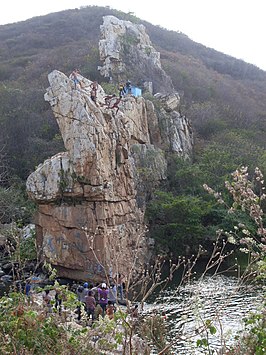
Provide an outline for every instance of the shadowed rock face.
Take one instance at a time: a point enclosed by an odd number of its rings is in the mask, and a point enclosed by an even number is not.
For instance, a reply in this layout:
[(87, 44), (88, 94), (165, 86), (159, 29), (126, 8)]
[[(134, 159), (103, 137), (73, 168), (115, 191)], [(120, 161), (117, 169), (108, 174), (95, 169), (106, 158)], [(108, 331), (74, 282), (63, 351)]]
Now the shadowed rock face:
[[(44, 255), (58, 270), (58, 275), (75, 279), (83, 279), (94, 278), (103, 273), (103, 267), (114, 272), (125, 272), (131, 265), (135, 255), (139, 252), (139, 264), (149, 258), (148, 246), (145, 240), (145, 228), (143, 216), (145, 209), (146, 194), (150, 185), (153, 189), (159, 181), (165, 178), (166, 162), (164, 149), (169, 151), (178, 146), (179, 155), (184, 156), (191, 154), (192, 138), (185, 120), (178, 112), (178, 96), (163, 97), (159, 117), (155, 112), (153, 104), (149, 101), (145, 101), (142, 97), (136, 98), (128, 94), (119, 102), (119, 110), (108, 108), (104, 101), (105, 94), (100, 85), (97, 90), (97, 105), (90, 98), (90, 80), (80, 76), (81, 87), (75, 90), (73, 81), (60, 71), (52, 71), (48, 77), (50, 85), (44, 99), (49, 102), (59, 127), (66, 150), (48, 159), (29, 176), (27, 182), (27, 190), (30, 197), (38, 203), (38, 211), (36, 216), (37, 242)], [(144, 176), (149, 179), (149, 184), (145, 185), (140, 172), (144, 169), (150, 173)], [(166, 129), (161, 132), (157, 123), (161, 120), (166, 123), (160, 125)], [(176, 136), (173, 132), (173, 124), (176, 129)], [(179, 140), (183, 134), (185, 140)]]

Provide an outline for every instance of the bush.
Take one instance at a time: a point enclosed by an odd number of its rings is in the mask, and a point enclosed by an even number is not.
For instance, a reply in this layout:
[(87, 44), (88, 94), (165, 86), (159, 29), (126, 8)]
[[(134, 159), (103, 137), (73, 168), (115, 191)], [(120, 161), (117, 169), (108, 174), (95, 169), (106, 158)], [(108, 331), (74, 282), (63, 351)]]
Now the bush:
[(9, 223), (16, 221), (20, 221), (24, 224), (29, 222), (35, 207), (34, 208), (34, 204), (25, 197), (22, 191), (15, 186), (13, 186), (6, 188), (0, 186), (0, 223), (4, 224)]
[(56, 318), (46, 318), (44, 314), (37, 309), (27, 306), (25, 296), (22, 294), (14, 292), (0, 299), (0, 329), (1, 353), (10, 354), (18, 353), (25, 354), (67, 354), (76, 353), (76, 346), (72, 346), (68, 339), (68, 333), (66, 329), (61, 326), (56, 322)]
[(158, 191), (155, 198), (148, 206), (146, 215), (150, 223), (150, 230), (151, 236), (155, 239), (158, 249), (173, 253), (175, 255), (183, 255), (184, 251), (187, 254), (195, 252), (198, 248), (200, 241), (204, 234), (205, 230), (201, 222), (202, 217), (207, 213), (208, 208), (207, 204), (203, 202), (201, 198), (190, 196), (175, 196), (169, 193)]

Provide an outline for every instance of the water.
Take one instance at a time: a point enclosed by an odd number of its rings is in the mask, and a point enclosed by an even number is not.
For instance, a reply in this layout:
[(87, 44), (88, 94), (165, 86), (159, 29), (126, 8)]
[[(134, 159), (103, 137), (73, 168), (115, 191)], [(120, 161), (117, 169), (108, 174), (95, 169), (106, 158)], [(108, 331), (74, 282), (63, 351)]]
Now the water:
[(196, 345), (197, 339), (205, 338), (206, 334), (203, 329), (203, 325), (206, 320), (210, 320), (217, 331), (215, 335), (210, 335), (208, 340), (211, 348), (214, 354), (221, 354), (220, 350), (224, 344), (231, 345), (237, 332), (243, 329), (243, 324), (242, 319), (246, 317), (249, 313), (258, 309), (258, 306), (262, 304), (262, 296), (259, 291), (250, 285), (240, 285), (236, 277), (218, 276), (206, 276), (204, 279), (196, 280), (182, 287), (172, 286), (161, 293), (157, 297), (154, 304), (148, 304), (146, 308), (148, 312), (155, 310), (166, 313), (166, 320), (168, 332), (168, 341), (174, 341), (173, 350), (174, 354), (183, 355), (208, 354), (208, 350), (199, 348)]

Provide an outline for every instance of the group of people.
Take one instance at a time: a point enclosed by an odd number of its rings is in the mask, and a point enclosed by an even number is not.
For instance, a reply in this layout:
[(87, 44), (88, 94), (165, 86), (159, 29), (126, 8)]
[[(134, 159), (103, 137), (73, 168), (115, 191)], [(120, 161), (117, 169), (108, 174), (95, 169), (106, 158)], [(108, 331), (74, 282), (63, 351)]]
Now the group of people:
[(118, 274), (115, 281), (112, 278), (109, 288), (105, 282), (103, 282), (95, 286), (86, 282), (82, 285), (79, 285), (76, 290), (77, 298), (80, 303), (77, 308), (78, 320), (82, 319), (81, 318), (82, 309), (86, 311), (89, 319), (91, 316), (92, 320), (97, 319), (100, 315), (104, 317), (105, 315), (109, 317), (109, 319), (113, 319), (116, 308), (118, 301), (123, 303), (124, 299), (123, 290), (124, 284), (122, 275)]
[(102, 283), (99, 285), (94, 287), (92, 284), (90, 286), (86, 281), (83, 285), (78, 287), (76, 292), (77, 294), (77, 298), (80, 303), (77, 309), (78, 316), (78, 320), (82, 319), (81, 318), (82, 309), (84, 309), (87, 314), (88, 318), (92, 317), (92, 322), (99, 317), (99, 315), (103, 316), (108, 315), (109, 319), (113, 319), (115, 311), (116, 310), (115, 305), (117, 302), (117, 288), (115, 284), (111, 284), (109, 288), (107, 287), (106, 283)]
[[(120, 303), (124, 303), (123, 289), (124, 285), (122, 275), (118, 273), (116, 280), (116, 282), (112, 281), (109, 287), (103, 282), (95, 286), (91, 283), (86, 282), (81, 285), (77, 285), (74, 289), (77, 297), (77, 307), (76, 312), (78, 321), (80, 321), (82, 317), (85, 313), (87, 320), (93, 321), (98, 320), (100, 315), (103, 317), (107, 316), (109, 319), (113, 319), (115, 314), (118, 302)], [(62, 308), (65, 298), (65, 296), (59, 286), (52, 289), (45, 289), (42, 294), (42, 301), (45, 315), (48, 316), (55, 312), (62, 316)], [(27, 279), (24, 291), (29, 303), (33, 301), (33, 291), (31, 282)], [(136, 305), (130, 309), (130, 313), (133, 318), (138, 318), (138, 305)]]
[[(116, 109), (115, 115), (116, 114), (118, 113), (119, 107), (120, 102), (124, 95), (129, 94), (131, 94), (132, 86), (131, 87), (131, 83), (128, 79), (126, 83), (127, 84), (120, 84), (119, 87), (119, 95), (117, 98), (115, 94), (111, 95), (106, 95), (104, 98), (106, 107), (112, 109)], [(75, 90), (79, 90), (83, 88), (82, 83), (79, 79), (80, 72), (78, 69), (74, 69), (70, 75), (70, 79), (72, 79), (74, 83), (74, 86)], [(90, 97), (93, 102), (94, 102), (96, 106), (98, 106), (97, 97), (97, 91), (99, 87), (97, 81), (93, 81), (90, 85)]]
[(119, 87), (119, 97), (121, 98), (126, 94), (131, 94), (132, 86), (131, 87), (131, 83), (128, 79), (126, 83), (126, 84), (121, 83)]
[[(74, 88), (75, 90), (79, 90), (83, 88), (83, 86), (81, 81), (79, 78), (80, 72), (78, 69), (74, 69), (70, 75), (69, 78), (73, 80), (74, 84)], [(96, 99), (97, 101), (97, 95), (98, 85), (97, 81), (93, 81), (90, 85), (90, 96), (93, 102), (97, 105)]]
[(119, 87), (119, 97), (115, 97), (117, 96), (114, 94), (105, 96), (105, 105), (109, 108), (113, 109), (115, 108), (117, 109), (115, 114), (117, 114), (119, 107), (120, 102), (124, 95), (129, 94), (131, 94), (131, 90), (132, 86), (131, 87), (131, 82), (128, 80), (124, 86), (124, 84), (120, 84)]
[[(117, 274), (116, 283), (112, 281), (109, 287), (104, 282), (95, 286), (86, 282), (82, 285), (77, 285), (74, 289), (77, 296), (77, 320), (80, 321), (83, 313), (85, 310), (87, 317), (92, 319), (92, 321), (99, 318), (100, 314), (103, 318), (106, 314), (110, 319), (113, 319), (118, 301), (123, 303), (124, 299), (123, 290), (124, 285), (121, 274)], [(62, 310), (62, 304), (64, 299), (64, 295), (60, 289), (57, 287), (53, 290), (55, 291), (54, 300), (50, 288), (43, 291), (42, 298), (45, 314), (47, 315), (53, 313), (53, 307), (61, 316)], [(28, 302), (32, 301), (32, 287), (31, 282), (27, 280), (24, 291), (28, 299)]]
[(62, 313), (62, 304), (64, 297), (63, 293), (61, 292), (59, 288), (55, 288), (54, 302), (52, 302), (52, 297), (50, 293), (50, 290), (48, 289), (45, 290), (42, 296), (44, 309), (46, 314), (47, 315), (53, 312), (53, 304), (56, 311), (57, 312), (58, 312), (60, 316)]

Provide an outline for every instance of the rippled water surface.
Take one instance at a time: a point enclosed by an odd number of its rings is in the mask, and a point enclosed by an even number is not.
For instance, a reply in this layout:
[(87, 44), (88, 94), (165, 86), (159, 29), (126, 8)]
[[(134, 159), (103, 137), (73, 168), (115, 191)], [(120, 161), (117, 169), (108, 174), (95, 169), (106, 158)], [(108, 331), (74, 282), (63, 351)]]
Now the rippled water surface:
[(204, 321), (210, 319), (217, 330), (216, 334), (210, 336), (209, 341), (212, 350), (214, 350), (217, 355), (225, 340), (227, 345), (232, 343), (234, 337), (243, 326), (242, 319), (248, 315), (251, 311), (255, 311), (262, 302), (262, 296), (259, 291), (248, 285), (239, 286), (237, 278), (222, 276), (208, 276), (201, 280), (195, 281), (185, 286), (177, 288), (173, 287), (166, 290), (156, 298), (155, 305), (147, 305), (147, 309), (151, 310), (155, 308), (159, 311), (165, 311), (168, 330), (168, 340), (177, 339), (173, 348), (175, 354), (183, 355), (206, 354), (207, 352), (196, 347), (196, 343), (197, 339), (206, 337), (206, 334), (198, 335)]

